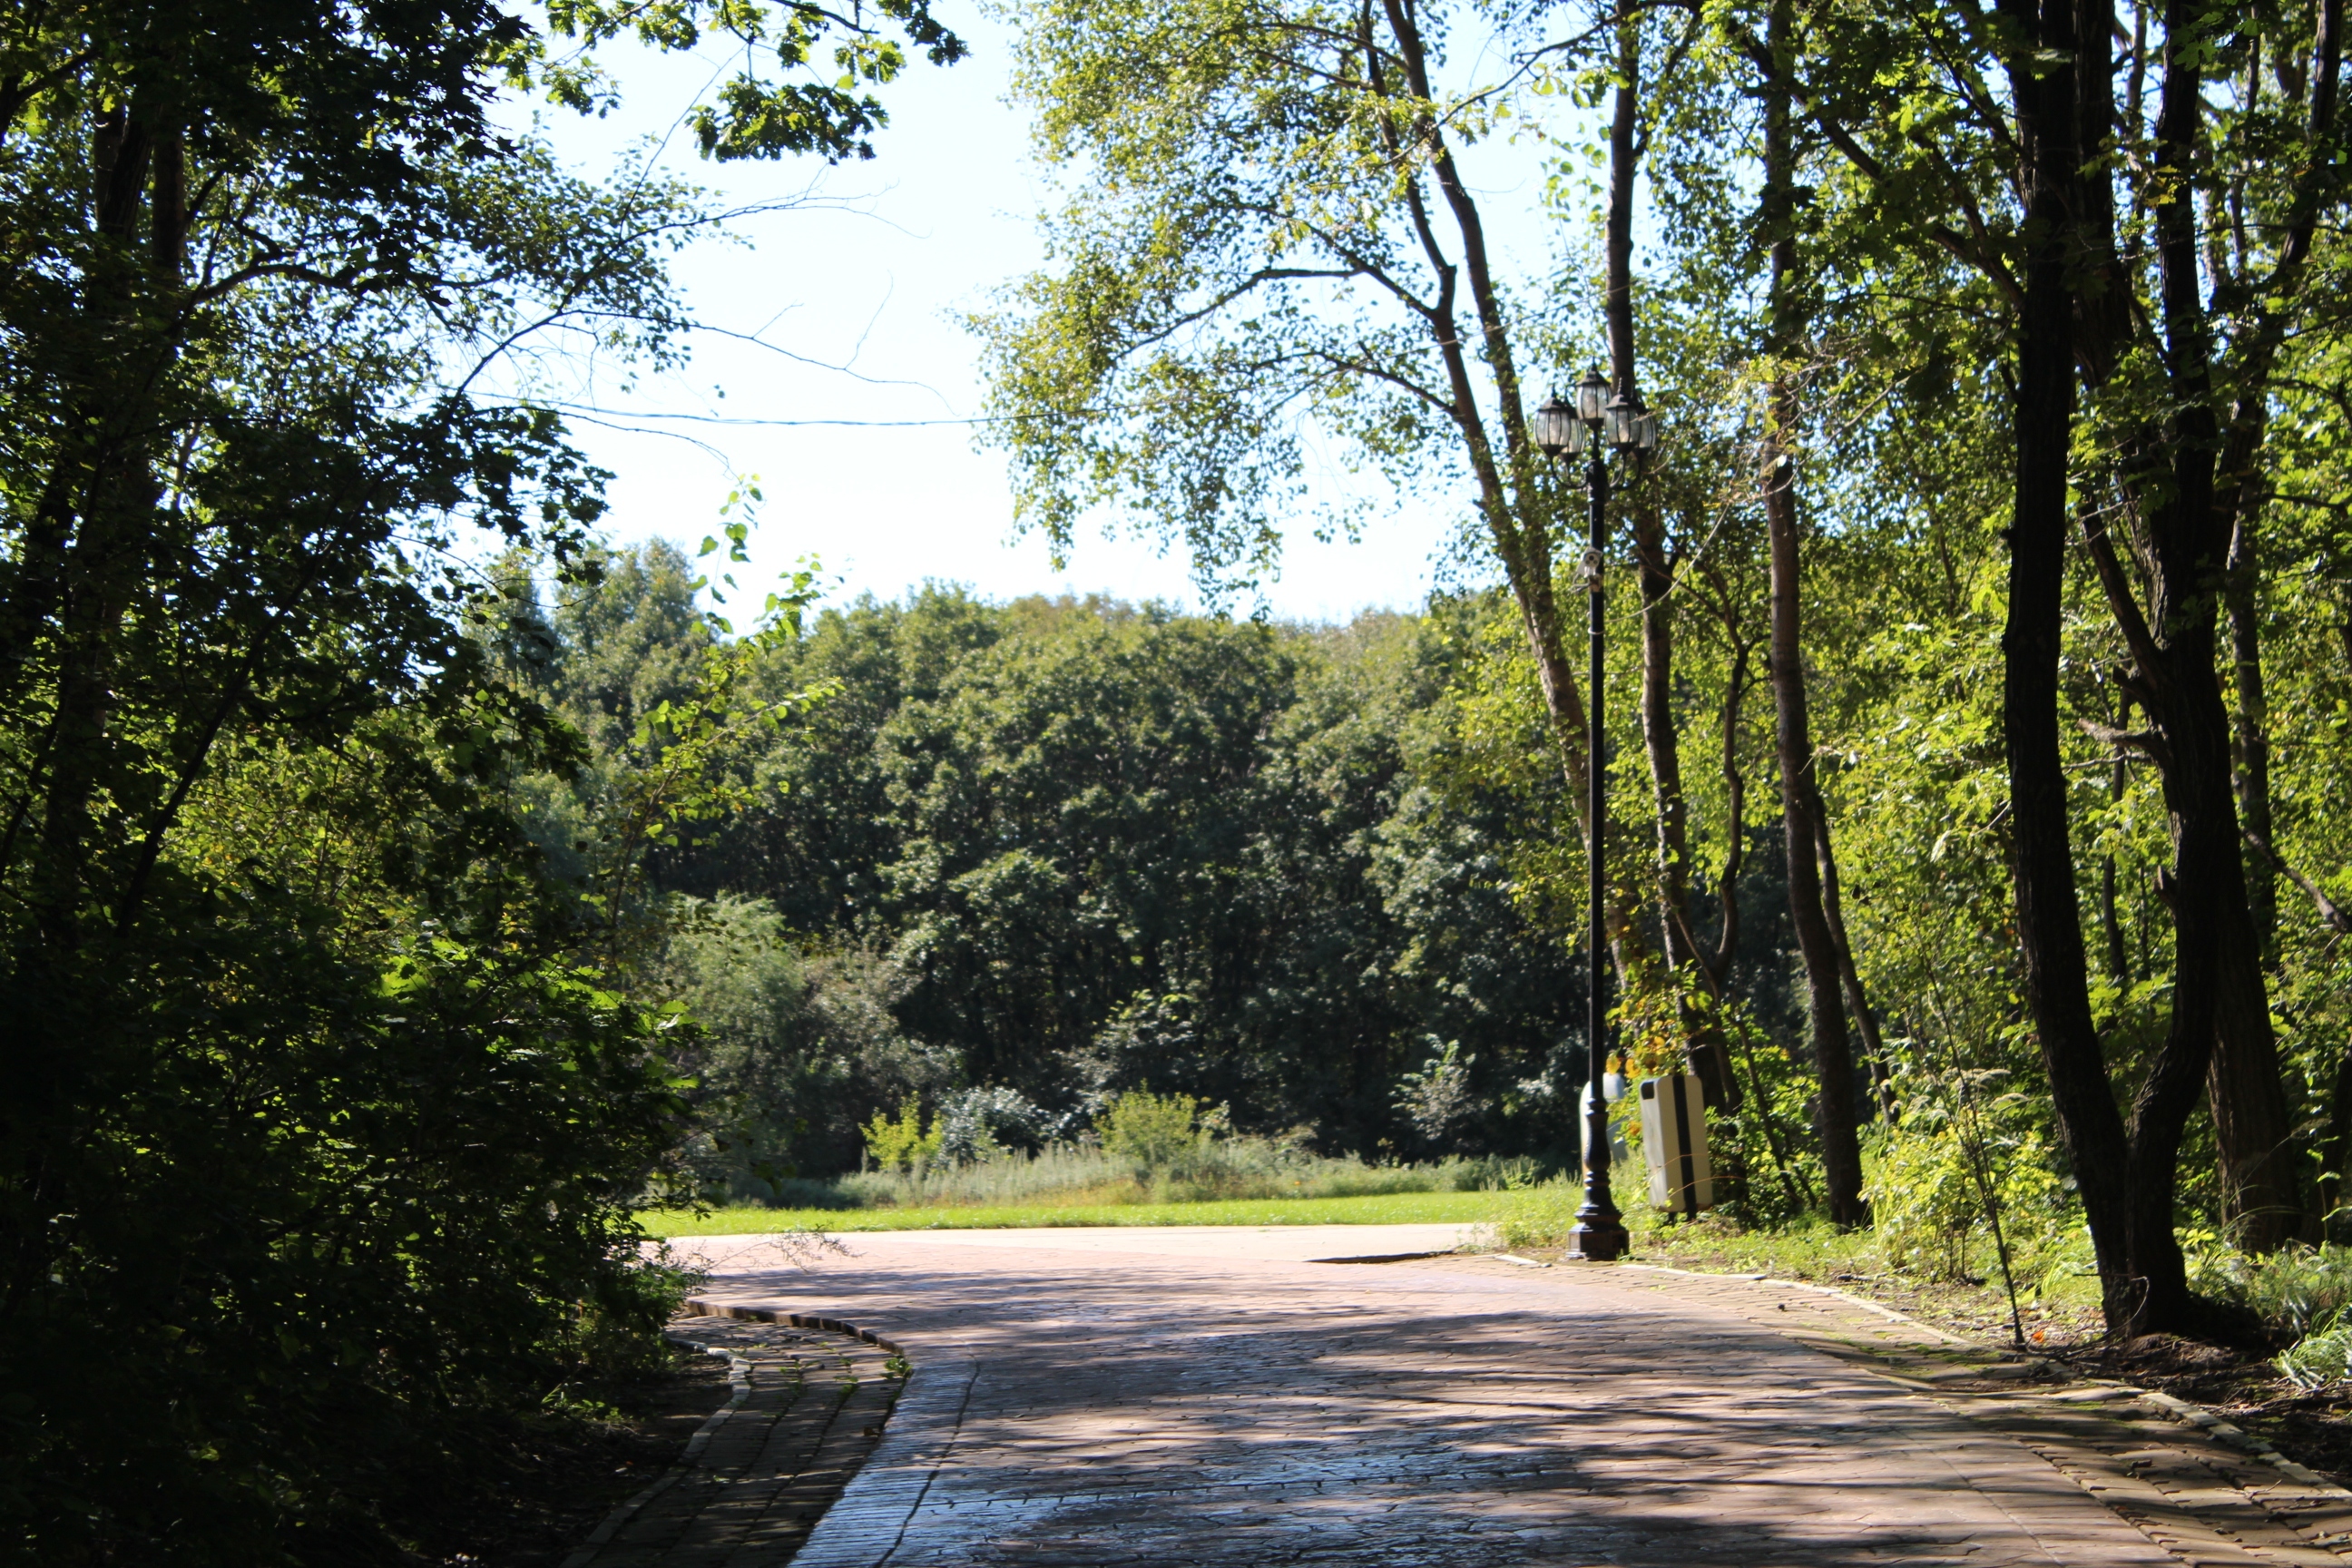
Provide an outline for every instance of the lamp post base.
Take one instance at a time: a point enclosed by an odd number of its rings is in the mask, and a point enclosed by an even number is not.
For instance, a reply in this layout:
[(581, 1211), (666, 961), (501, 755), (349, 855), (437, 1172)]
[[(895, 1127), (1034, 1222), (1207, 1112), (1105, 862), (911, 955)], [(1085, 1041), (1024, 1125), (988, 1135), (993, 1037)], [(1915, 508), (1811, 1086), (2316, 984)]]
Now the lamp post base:
[(1580, 1217), (1570, 1232), (1566, 1257), (1591, 1261), (1612, 1261), (1625, 1255), (1631, 1246), (1628, 1232), (1614, 1215)]

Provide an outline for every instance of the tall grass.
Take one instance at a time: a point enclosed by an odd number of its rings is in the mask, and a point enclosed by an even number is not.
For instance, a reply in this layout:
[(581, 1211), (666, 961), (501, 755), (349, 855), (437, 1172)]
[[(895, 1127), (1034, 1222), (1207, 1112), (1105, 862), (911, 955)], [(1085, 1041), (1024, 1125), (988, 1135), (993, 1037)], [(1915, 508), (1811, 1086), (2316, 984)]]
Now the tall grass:
[(2199, 1293), (2242, 1305), (2260, 1318), (2263, 1330), (2277, 1339), (2294, 1342), (2273, 1362), (2284, 1376), (2305, 1391), (2352, 1384), (2352, 1248), (2340, 1245), (2291, 1246), (2270, 1255), (2243, 1254), (2212, 1231), (2190, 1231), (2182, 1235), (2191, 1288)]
[(1480, 1226), (1490, 1220), (1499, 1195), (1482, 1192), (1448, 1192), (1346, 1197), (1097, 1205), (1055, 1204), (829, 1210), (731, 1207), (712, 1211), (645, 1211), (638, 1215), (650, 1236), (671, 1238), (788, 1233), (794, 1229), (845, 1235), (869, 1232), (977, 1228), (1136, 1227), (1205, 1226), (1274, 1226), (1428, 1224)]
[(1453, 1158), (1427, 1165), (1370, 1165), (1352, 1157), (1320, 1156), (1279, 1141), (1234, 1136), (1207, 1142), (1157, 1168), (1089, 1144), (1053, 1143), (1034, 1153), (1005, 1152), (978, 1162), (931, 1163), (843, 1176), (831, 1183), (789, 1181), (776, 1184), (776, 1206), (830, 1210), (980, 1206), (1111, 1206), (1124, 1205), (1331, 1198), (1496, 1190), (1533, 1178), (1531, 1161)]
[(2319, 1247), (2291, 1246), (2270, 1255), (2243, 1254), (2210, 1232), (2191, 1231), (2181, 1236), (2192, 1289), (2205, 1295), (2242, 1304), (2260, 1316), (2268, 1330), (2284, 1336), (2300, 1337), (2338, 1321), (2352, 1305), (2352, 1247), (2331, 1244)]

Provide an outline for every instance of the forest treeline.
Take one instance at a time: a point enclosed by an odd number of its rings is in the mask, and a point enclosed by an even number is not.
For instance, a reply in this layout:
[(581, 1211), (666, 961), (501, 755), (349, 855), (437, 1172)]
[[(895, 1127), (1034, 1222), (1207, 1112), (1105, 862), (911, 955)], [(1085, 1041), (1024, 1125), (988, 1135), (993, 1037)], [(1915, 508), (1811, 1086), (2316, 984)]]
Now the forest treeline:
[[(1476, 595), (1329, 628), (1247, 623), (1090, 598), (990, 604), (938, 585), (904, 601), (827, 610), (759, 660), (761, 690), (819, 693), (803, 724), (768, 732), (730, 762), (754, 794), (743, 809), (654, 854), (649, 873), (663, 892), (697, 900), (643, 984), (684, 1003), (709, 1034), (690, 1053), (698, 1116), (693, 1169), (740, 1199), (773, 1196), (777, 1176), (825, 1177), (860, 1165), (863, 1123), (913, 1094), (934, 1115), (958, 1095), (1011, 1089), (1039, 1110), (1033, 1135), (1075, 1137), (1118, 1094), (1137, 1088), (1225, 1105), (1233, 1128), (1374, 1161), (1506, 1153), (1570, 1165), (1584, 1054), (1582, 960), (1543, 879), (1564, 852), (1558, 776), (1492, 762), (1540, 746), (1537, 716), (1503, 699), (1511, 734), (1495, 734), (1487, 683), (1518, 676), (1495, 658), (1495, 602)], [(698, 613), (693, 563), (657, 545), (612, 556), (594, 587), (519, 597), (509, 641), (532, 650), (550, 700), (591, 736), (618, 737), (689, 686), (713, 634)], [(1787, 948), (1773, 856), (1750, 858), (1752, 921), (1736, 977), (1774, 1084), (1786, 1080)], [(560, 857), (576, 808), (556, 790), (541, 834)]]

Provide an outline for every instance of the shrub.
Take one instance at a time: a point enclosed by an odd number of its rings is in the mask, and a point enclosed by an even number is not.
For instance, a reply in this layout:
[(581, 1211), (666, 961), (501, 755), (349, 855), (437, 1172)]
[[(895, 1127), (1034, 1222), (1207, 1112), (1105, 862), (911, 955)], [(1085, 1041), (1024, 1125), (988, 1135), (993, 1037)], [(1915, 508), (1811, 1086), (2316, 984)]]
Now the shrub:
[[(2243, 1304), (2257, 1313), (2271, 1330), (2287, 1337), (2305, 1338), (2330, 1331), (2352, 1306), (2352, 1247), (2331, 1244), (2316, 1247), (2295, 1246), (2258, 1258), (2242, 1253), (2210, 1231), (2189, 1230), (2182, 1233), (2191, 1287), (2200, 1293)], [(2352, 1334), (2352, 1323), (2342, 1331)]]
[(1210, 1131), (1200, 1126), (1200, 1102), (1191, 1095), (1158, 1096), (1141, 1089), (1124, 1092), (1097, 1117), (1094, 1128), (1107, 1155), (1131, 1163), (1139, 1181), (1160, 1173), (1190, 1168), (1210, 1144)]
[(918, 1170), (931, 1161), (939, 1152), (943, 1132), (936, 1118), (929, 1133), (924, 1131), (918, 1096), (909, 1093), (902, 1102), (898, 1117), (895, 1121), (878, 1110), (864, 1131), (867, 1150), (879, 1168), (887, 1172), (900, 1169)]
[(1496, 1226), (1496, 1240), (1507, 1248), (1563, 1245), (1569, 1238), (1582, 1195), (1581, 1180), (1566, 1173), (1540, 1183), (1525, 1178), (1506, 1182), (1507, 1196)]
[(1881, 1248), (1891, 1267), (1932, 1279), (1972, 1282), (1971, 1248), (1982, 1247), (1980, 1268), (1992, 1267), (1994, 1235), (1987, 1202), (1989, 1188), (2015, 1273), (2030, 1272), (2030, 1260), (2056, 1239), (2053, 1222), (2065, 1211), (2065, 1197), (2041, 1137), (2005, 1096), (1968, 1106), (1965, 1123), (1925, 1096), (1906, 1106), (1902, 1121), (1877, 1139), (1866, 1192)]
[(1034, 1148), (1049, 1114), (1016, 1089), (1000, 1086), (965, 1089), (947, 1098), (933, 1125), (939, 1161), (957, 1164), (986, 1162), (1015, 1149)]
[(1137, 1176), (1135, 1161), (1092, 1144), (1048, 1143), (1033, 1154), (1006, 1150), (984, 1160), (957, 1162), (941, 1155), (917, 1169), (894, 1168), (852, 1175), (824, 1186), (821, 1201), (803, 1195), (816, 1190), (816, 1184), (793, 1184), (778, 1199), (799, 1206), (873, 1206), (987, 1205), (1050, 1203), (1110, 1204), (1230, 1199), (1323, 1198), (1434, 1192), (1485, 1191), (1530, 1184), (1538, 1177), (1534, 1162), (1522, 1159), (1457, 1159), (1415, 1166), (1371, 1166), (1353, 1158), (1317, 1156), (1294, 1139), (1244, 1137), (1210, 1138), (1177, 1170)]

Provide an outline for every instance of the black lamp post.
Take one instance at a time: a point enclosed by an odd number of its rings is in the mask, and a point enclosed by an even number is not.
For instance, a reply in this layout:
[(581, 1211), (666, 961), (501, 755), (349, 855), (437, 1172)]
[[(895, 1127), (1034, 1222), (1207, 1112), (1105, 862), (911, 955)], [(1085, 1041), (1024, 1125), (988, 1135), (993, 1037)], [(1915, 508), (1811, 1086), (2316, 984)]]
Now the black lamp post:
[(1604, 1083), (1608, 1057), (1604, 896), (1606, 773), (1602, 752), (1605, 633), (1603, 573), (1609, 478), (1606, 457), (1612, 451), (1635, 459), (1656, 447), (1656, 417), (1622, 392), (1612, 397), (1596, 369), (1579, 383), (1573, 407), (1554, 395), (1535, 414), (1536, 444), (1549, 458), (1585, 456), (1591, 542), (1584, 559), (1589, 613), (1588, 781), (1590, 837), (1588, 896), (1589, 954), (1588, 1077), (1584, 1099), (1583, 1160), (1584, 1193), (1571, 1234), (1570, 1255), (1601, 1262), (1616, 1258), (1627, 1250), (1628, 1237), (1610, 1189), (1611, 1147)]

